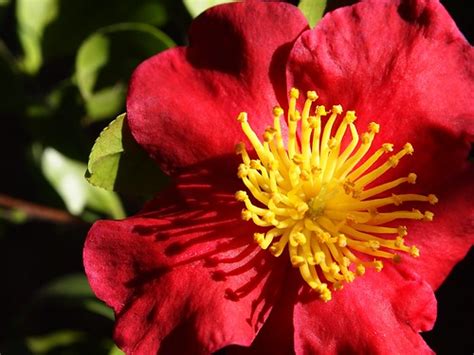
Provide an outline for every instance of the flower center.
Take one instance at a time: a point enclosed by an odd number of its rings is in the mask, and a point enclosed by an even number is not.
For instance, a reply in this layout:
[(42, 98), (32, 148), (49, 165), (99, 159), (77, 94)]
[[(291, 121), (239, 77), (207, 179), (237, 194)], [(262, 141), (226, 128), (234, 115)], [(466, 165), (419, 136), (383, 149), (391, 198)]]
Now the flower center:
[[(391, 169), (395, 167), (402, 158), (413, 153), (413, 146), (408, 143), (397, 153), (393, 154), (382, 163), (376, 164), (382, 156), (393, 151), (393, 144), (384, 144), (370, 156), (366, 157), (380, 126), (373, 122), (369, 124), (368, 131), (359, 135), (354, 123), (356, 116), (354, 111), (348, 111), (336, 126), (337, 117), (342, 117), (342, 107), (337, 105), (327, 112), (324, 106), (317, 106), (312, 112), (312, 104), (318, 97), (315, 91), (309, 91), (301, 112), (296, 107), (300, 91), (293, 88), (290, 92), (289, 108), (287, 114), (288, 132), (285, 146), (281, 128), (282, 108), (276, 106), (273, 111), (273, 127), (267, 127), (261, 141), (247, 122), (247, 114), (243, 111), (237, 118), (259, 159), (251, 159), (243, 142), (236, 145), (236, 153), (241, 155), (243, 163), (238, 167), (238, 176), (243, 182), (252, 196), (252, 201), (246, 191), (236, 191), (236, 200), (246, 203), (241, 218), (269, 229), (264, 233), (254, 233), (254, 239), (262, 249), (269, 249), (274, 256), (280, 256), (286, 248), (293, 266), (297, 268), (308, 285), (319, 293), (322, 301), (329, 301), (332, 297), (328, 283), (335, 290), (341, 289), (344, 283), (350, 283), (358, 276), (364, 275), (367, 267), (381, 272), (383, 265), (382, 259), (392, 259), (395, 263), (401, 260), (399, 252), (407, 253), (414, 257), (420, 256), (417, 247), (404, 245), (408, 228), (395, 222), (400, 219), (424, 220), (431, 221), (434, 214), (428, 211), (422, 213), (417, 209), (401, 210), (393, 207), (408, 201), (437, 203), (436, 195), (400, 194), (387, 194), (390, 190), (404, 183), (415, 184), (416, 178), (415, 173), (378, 185), (372, 183)], [(347, 131), (352, 135), (349, 144), (342, 144)], [(327, 121), (322, 125), (323, 117)]]

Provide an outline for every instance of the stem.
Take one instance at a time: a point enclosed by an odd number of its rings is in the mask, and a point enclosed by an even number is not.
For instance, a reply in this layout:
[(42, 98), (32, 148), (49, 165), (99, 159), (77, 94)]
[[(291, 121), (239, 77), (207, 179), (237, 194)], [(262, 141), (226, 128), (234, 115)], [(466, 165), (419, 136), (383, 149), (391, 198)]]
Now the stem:
[(19, 210), (25, 213), (29, 218), (33, 219), (37, 219), (59, 224), (85, 224), (82, 220), (76, 217), (65, 211), (53, 208), (30, 202), (11, 197), (0, 193), (0, 205), (9, 209), (14, 209)]

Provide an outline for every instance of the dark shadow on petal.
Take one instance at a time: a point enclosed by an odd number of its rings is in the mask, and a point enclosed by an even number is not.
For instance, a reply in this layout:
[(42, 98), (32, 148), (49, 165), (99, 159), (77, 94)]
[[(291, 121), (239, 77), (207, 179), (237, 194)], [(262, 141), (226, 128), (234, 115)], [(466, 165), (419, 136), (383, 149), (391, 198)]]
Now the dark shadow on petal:
[[(189, 31), (190, 41), (190, 45), (186, 52), (187, 59), (195, 68), (207, 68), (224, 72), (238, 74), (243, 70), (246, 63), (245, 59), (241, 53), (245, 53), (244, 44), (244, 38), (241, 33), (237, 33), (237, 27), (230, 23), (228, 18), (216, 16), (214, 12), (211, 20), (211, 13), (208, 13), (206, 18), (199, 17), (193, 22)], [(209, 40), (209, 33), (213, 33), (213, 41)], [(220, 44), (217, 47), (216, 43)]]
[(427, 10), (425, 5), (417, 1), (410, 0), (406, 0), (401, 2), (399, 6), (397, 11), (402, 19), (408, 22), (413, 22), (421, 26), (426, 26), (430, 21), (430, 17), (429, 19), (430, 14)]
[(293, 47), (293, 43), (287, 43), (282, 45), (277, 49), (275, 51), (272, 57), (269, 70), (269, 77), (275, 92), (276, 97), (280, 105), (284, 110), (288, 110), (288, 94), (289, 88), (286, 87), (286, 77), (285, 75), (286, 65), (290, 51)]
[(163, 341), (158, 352), (158, 355), (165, 355), (172, 354), (176, 353), (176, 349), (179, 349), (187, 354), (192, 354), (196, 353), (198, 354), (205, 353), (205, 349), (202, 349), (201, 344), (195, 340), (195, 336), (196, 330), (193, 326), (195, 323), (192, 318), (190, 318), (180, 323), (180, 325), (173, 329), (173, 330)]
[[(253, 233), (264, 230), (250, 222), (241, 221), (240, 214), (243, 204), (234, 200), (234, 191), (240, 188), (239, 180), (225, 176), (224, 180), (212, 174), (215, 161), (210, 161), (183, 171), (176, 179), (176, 183), (162, 198), (168, 202), (160, 207), (160, 197), (155, 201), (147, 205), (144, 211), (137, 215), (137, 221), (132, 230), (135, 238), (146, 238), (158, 244), (160, 267), (153, 270), (140, 270), (141, 264), (136, 266), (138, 276), (125, 285), (134, 290), (133, 297), (137, 298), (146, 293), (150, 285), (157, 282), (168, 273), (177, 271), (181, 268), (193, 265), (198, 272), (203, 271), (209, 273), (209, 281), (223, 284), (221, 298), (235, 302), (239, 302), (247, 297), (256, 289), (262, 290), (251, 302), (251, 309), (246, 319), (247, 323), (257, 331), (263, 323), (280, 290), (288, 261), (286, 255), (276, 259), (268, 251), (262, 250), (253, 242)], [(236, 170), (236, 165), (230, 164), (229, 169)], [(232, 162), (232, 157), (224, 157), (227, 161)], [(121, 313), (127, 310), (126, 306)]]

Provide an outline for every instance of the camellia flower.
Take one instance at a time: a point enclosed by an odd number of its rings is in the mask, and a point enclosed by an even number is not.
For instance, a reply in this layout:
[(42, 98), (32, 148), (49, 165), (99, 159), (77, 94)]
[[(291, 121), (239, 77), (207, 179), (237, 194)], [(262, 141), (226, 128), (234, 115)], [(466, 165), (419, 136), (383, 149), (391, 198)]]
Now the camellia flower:
[(312, 31), (296, 7), (281, 3), (228, 4), (212, 8), (195, 20), (190, 31), (190, 47), (170, 49), (142, 63), (133, 75), (127, 102), (128, 123), (135, 138), (173, 179), (173, 185), (160, 194), (137, 215), (121, 221), (98, 221), (90, 230), (84, 252), (86, 272), (94, 292), (116, 311), (115, 341), (127, 353), (152, 354), (206, 354), (227, 347), (228, 353), (287, 354), (376, 353), (398, 354), (431, 352), (418, 333), (431, 329), (437, 313), (434, 292), (474, 242), (473, 168), (467, 158), (474, 135), (472, 96), (474, 89), (473, 51), (437, 0), (372, 0), (328, 13)]

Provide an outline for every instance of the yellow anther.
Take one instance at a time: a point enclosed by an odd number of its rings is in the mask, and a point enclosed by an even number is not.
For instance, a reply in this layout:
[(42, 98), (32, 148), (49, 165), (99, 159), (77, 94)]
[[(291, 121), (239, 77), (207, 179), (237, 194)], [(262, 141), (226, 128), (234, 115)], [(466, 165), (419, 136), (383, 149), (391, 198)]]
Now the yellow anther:
[(317, 234), (318, 241), (322, 243), (326, 243), (328, 242), (330, 238), (330, 234), (327, 232), (322, 232)]
[(279, 167), (279, 163), (278, 160), (274, 159), (270, 159), (272, 160), (269, 160), (267, 165), (267, 169), (271, 171), (277, 171)]
[(249, 168), (248, 166), (244, 164), (240, 164), (238, 170), (237, 176), (241, 179), (246, 178), (249, 172)]
[(370, 133), (375, 133), (373, 134), (379, 133), (380, 129), (380, 125), (374, 122), (370, 122), (372, 123), (369, 123), (368, 130)]
[(237, 201), (241, 201), (242, 202), (248, 199), (248, 196), (246, 192), (241, 190), (235, 193), (235, 197)]
[(414, 153), (414, 149), (412, 145), (410, 143), (406, 143), (403, 148), (407, 154), (412, 155)]
[(316, 176), (320, 175), (320, 174), (322, 170), (322, 169), (316, 166), (317, 167), (312, 167), (311, 169), (311, 173)]
[(434, 215), (434, 213), (430, 211), (425, 211), (423, 218), (426, 221), (433, 221)]
[(247, 122), (247, 118), (248, 116), (246, 112), (242, 112), (238, 115), (237, 120), (241, 123)]
[(325, 254), (323, 252), (319, 251), (314, 254), (314, 260), (316, 265), (319, 265), (325, 261)]
[[(380, 163), (382, 155), (393, 151), (393, 144), (386, 143), (379, 147), (372, 147), (375, 134), (379, 132), (380, 126), (373, 122), (369, 124), (368, 131), (360, 135), (355, 125), (356, 115), (354, 111), (348, 111), (344, 114), (341, 105), (335, 105), (328, 113), (323, 105), (313, 107), (313, 103), (318, 97), (315, 91), (307, 91), (304, 104), (298, 103), (299, 91), (293, 87), (290, 92), (286, 122), (287, 130), (282, 131), (284, 110), (280, 106), (273, 107), (273, 125), (265, 129), (263, 137), (256, 134), (247, 120), (247, 113), (241, 112), (237, 118), (250, 144), (248, 148), (241, 142), (236, 145), (235, 152), (241, 156), (243, 164), (239, 165), (237, 174), (248, 190), (235, 192), (235, 198), (245, 204), (240, 217), (268, 230), (253, 234), (253, 239), (263, 249), (268, 249), (276, 258), (287, 250), (292, 265), (298, 268), (302, 277), (311, 288), (318, 292), (321, 300), (326, 302), (333, 298), (330, 289), (341, 289), (344, 285), (365, 274), (366, 266), (381, 272), (383, 265), (381, 258), (401, 262), (404, 253), (416, 257), (420, 254), (416, 247), (405, 245), (406, 227), (398, 226), (400, 219), (421, 220), (433, 220), (433, 213), (429, 211), (423, 213), (415, 209), (396, 209), (394, 205), (424, 202), (434, 204), (438, 202), (437, 196), (401, 192), (391, 193), (406, 182), (414, 185), (417, 174), (411, 173), (404, 177), (390, 179), (382, 178), (391, 167), (395, 167), (403, 156), (413, 153), (413, 147), (407, 143), (402, 150)], [(249, 151), (254, 155), (252, 160), (249, 155)], [(367, 258), (376, 258), (369, 263)], [(327, 119), (320, 118), (329, 114)]]
[(337, 114), (341, 114), (343, 110), (343, 109), (341, 105), (336, 105), (332, 106), (331, 112)]
[(331, 300), (332, 299), (332, 295), (330, 290), (328, 289), (327, 284), (323, 283), (324, 284), (321, 284), (317, 290), (320, 294), (320, 299), (325, 302), (327, 302)]
[(266, 129), (263, 135), (263, 138), (265, 142), (269, 142), (272, 141), (277, 131), (274, 128), (270, 127)]
[(374, 260), (373, 263), (374, 267), (377, 272), (381, 272), (383, 268), (383, 262), (379, 260)]
[(325, 106), (323, 105), (318, 105), (317, 107), (316, 105), (315, 113), (319, 116), (325, 116), (329, 113), (326, 110)]
[(312, 101), (316, 101), (318, 97), (317, 93), (315, 92), (317, 91), (309, 91), (308, 90), (307, 95), (308, 100)]
[(270, 247), (269, 249), (273, 256), (278, 257), (282, 254), (284, 247), (284, 245), (277, 243), (273, 243)]
[(357, 118), (355, 112), (356, 111), (347, 111), (344, 120), (348, 123), (353, 123), (356, 119)]
[(240, 142), (236, 144), (235, 149), (235, 153), (238, 155), (242, 154), (245, 150), (245, 144), (242, 142)]
[(355, 278), (355, 276), (353, 272), (349, 271), (344, 275), (344, 277), (345, 281), (349, 283), (353, 282)]
[(365, 268), (363, 264), (358, 264), (356, 268), (356, 274), (359, 276), (361, 276), (365, 274)]
[(357, 219), (354, 215), (349, 213), (349, 214), (346, 215), (346, 221), (349, 223), (357, 223)]
[(295, 255), (296, 256), (292, 256), (290, 260), (292, 265), (295, 267), (299, 267), (304, 265), (306, 263), (305, 259), (301, 256)]
[(293, 161), (296, 165), (300, 165), (303, 164), (303, 156), (300, 154), (295, 154), (292, 160), (293, 160)]
[(385, 153), (392, 152), (393, 150), (394, 145), (389, 143), (386, 143), (382, 145), (382, 147)]
[(410, 255), (415, 258), (420, 256), (420, 254), (419, 250), (416, 246), (412, 246), (410, 249)]
[(397, 231), (398, 235), (403, 238), (404, 237), (408, 234), (408, 231), (406, 226), (398, 226)]
[(261, 163), (259, 160), (251, 160), (250, 163), (250, 168), (254, 169), (258, 169), (257, 170), (262, 168), (262, 164)]
[(344, 267), (348, 267), (352, 264), (351, 263), (350, 259), (346, 257), (342, 257), (342, 261), (341, 265), (346, 266)]
[(340, 234), (338, 237), (337, 244), (338, 242), (338, 246), (342, 248), (343, 247), (347, 246), (347, 239), (345, 235), (344, 234)]
[(331, 292), (328, 289), (328, 291), (320, 293), (320, 299), (326, 303), (330, 301), (332, 298)]
[(428, 200), (430, 204), (434, 205), (438, 203), (438, 199), (435, 194), (432, 194), (428, 195)]
[(254, 236), (254, 241), (258, 243), (259, 245), (263, 243), (265, 237), (263, 233), (254, 233), (253, 238)]
[(403, 201), (402, 200), (398, 195), (394, 194), (392, 194), (392, 197), (394, 205), (397, 206), (401, 205)]
[(401, 236), (397, 236), (399, 237), (396, 237), (395, 242), (396, 243), (394, 243), (396, 247), (400, 248), (404, 246), (404, 240)]
[(246, 209), (243, 209), (241, 212), (241, 218), (246, 221), (250, 221), (248, 220), (252, 219), (253, 213)]
[(338, 291), (343, 289), (344, 286), (343, 286), (342, 282), (338, 281), (336, 281), (333, 286), (334, 290)]
[(330, 272), (333, 276), (339, 274), (340, 271), (340, 267), (335, 263), (331, 263), (329, 267), (330, 268)]
[(407, 182), (411, 184), (415, 184), (416, 183), (417, 175), (414, 173), (410, 173), (407, 178), (408, 179)]
[(319, 286), (320, 285), (316, 282), (312, 280), (308, 282), (308, 284), (312, 289), (317, 290)]
[(304, 181), (308, 181), (311, 175), (309, 171), (305, 169), (302, 169), (300, 175), (300, 179)]
[(273, 116), (278, 118), (279, 117), (283, 115), (284, 111), (281, 107), (277, 106), (276, 105), (273, 109)]
[(290, 93), (290, 97), (296, 99), (300, 98), (299, 97), (299, 90), (295, 88), (291, 88)]
[(367, 243), (369, 248), (375, 251), (379, 249), (380, 247), (380, 243), (378, 241), (374, 240), (369, 240)]
[(328, 141), (328, 145), (329, 149), (334, 149), (337, 145), (338, 142), (335, 137), (333, 137)]
[(347, 195), (351, 195), (354, 191), (354, 183), (349, 180), (346, 180), (343, 185), (343, 188), (345, 192)]
[(304, 234), (300, 232), (294, 234), (294, 238), (300, 246), (306, 244), (307, 240)]

